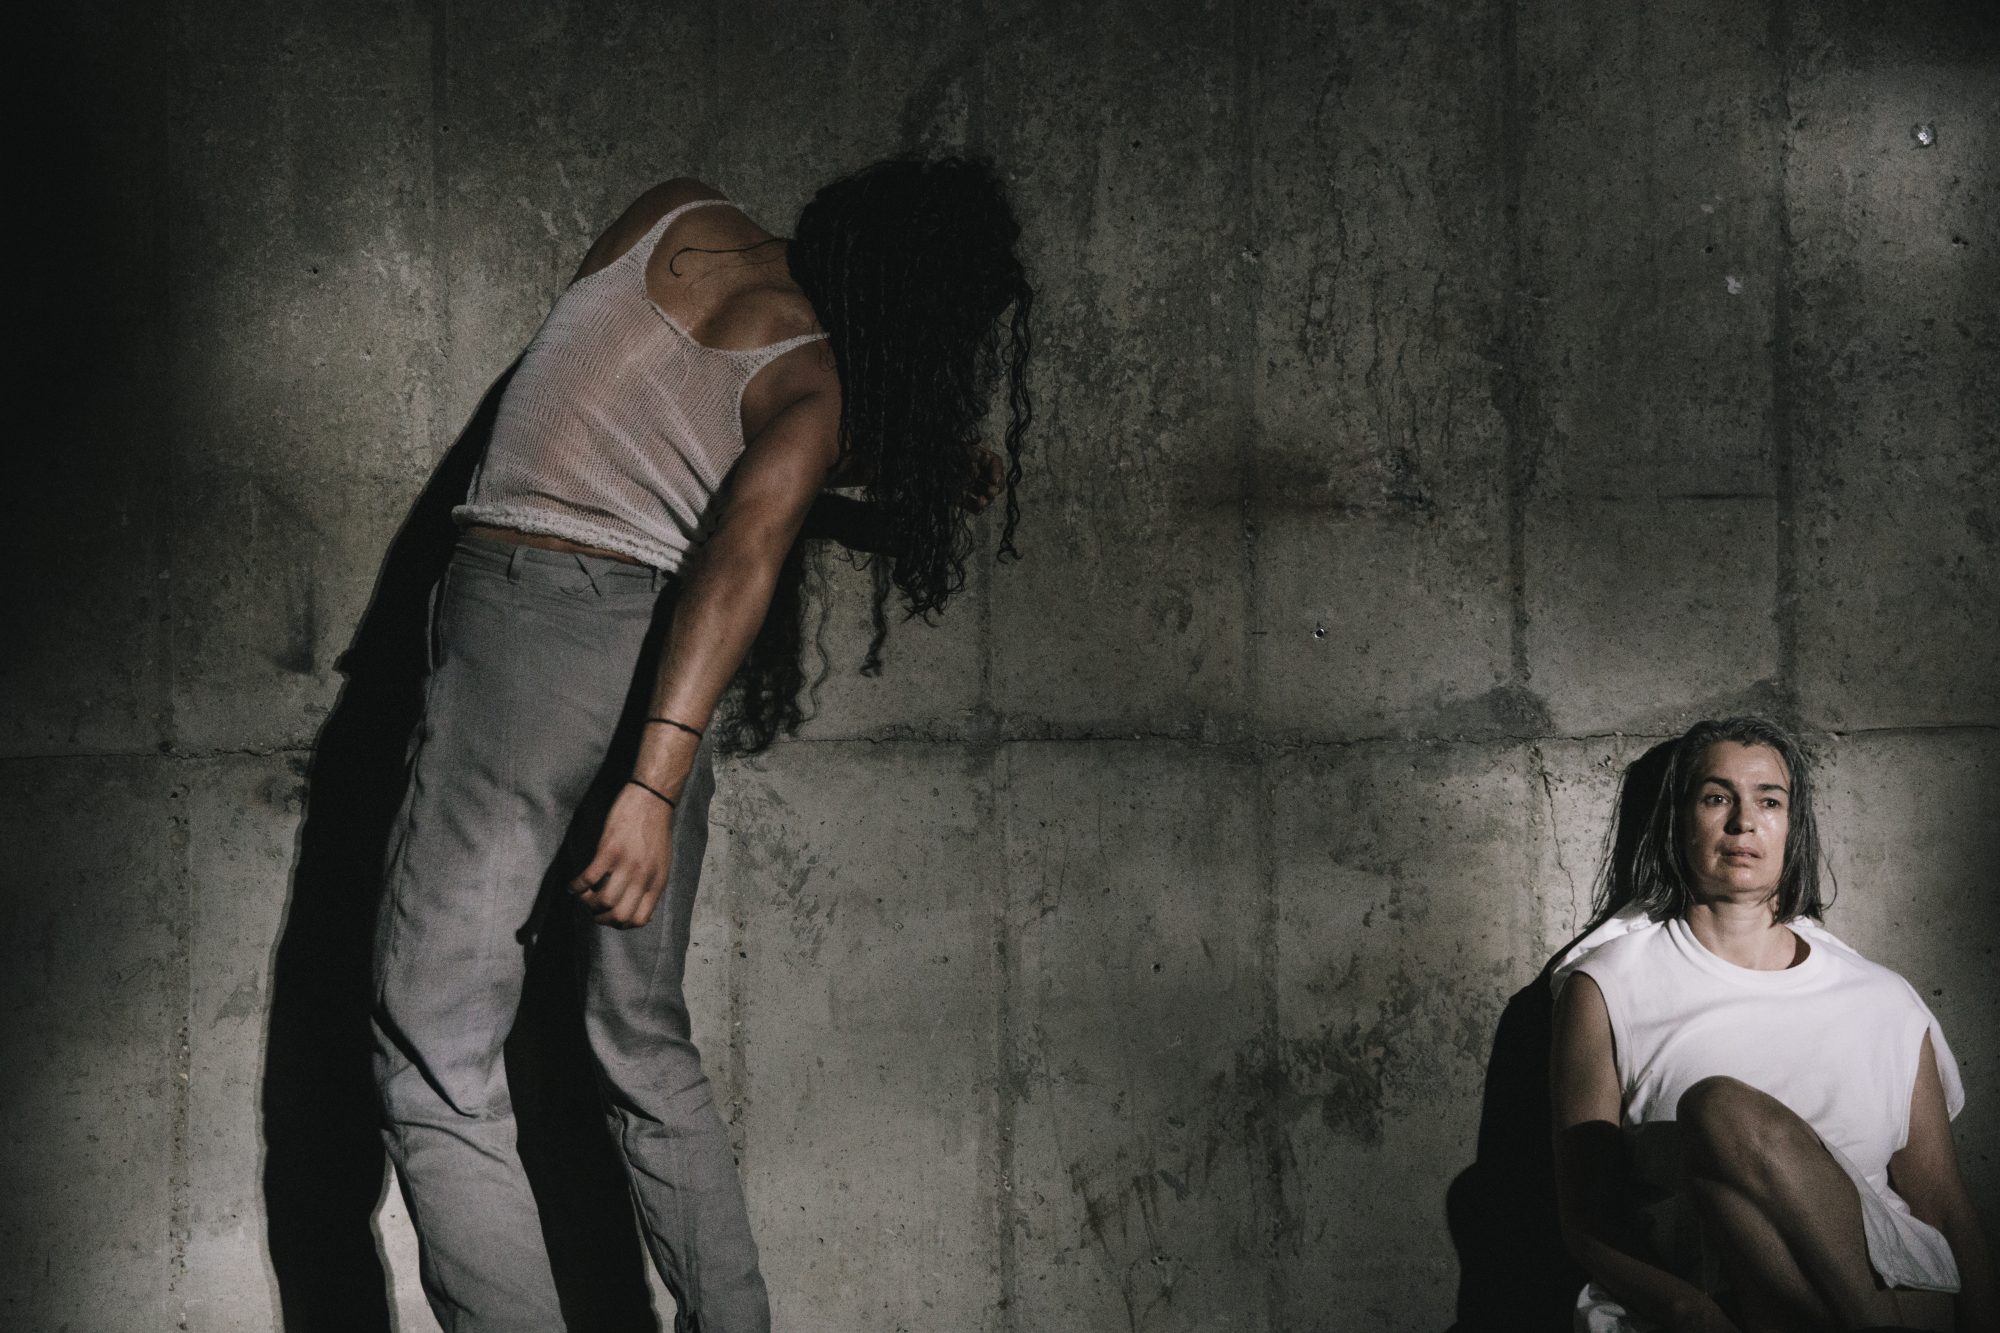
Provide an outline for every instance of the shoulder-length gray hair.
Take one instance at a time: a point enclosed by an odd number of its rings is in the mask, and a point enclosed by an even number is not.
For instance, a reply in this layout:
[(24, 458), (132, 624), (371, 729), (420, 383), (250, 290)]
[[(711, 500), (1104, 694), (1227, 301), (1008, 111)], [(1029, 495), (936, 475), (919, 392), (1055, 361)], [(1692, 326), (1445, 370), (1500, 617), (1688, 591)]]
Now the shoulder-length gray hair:
[(1684, 914), (1693, 904), (1693, 878), (1685, 850), (1686, 814), (1707, 748), (1719, 742), (1766, 746), (1776, 752), (1786, 767), (1789, 781), (1789, 826), (1777, 894), (1776, 915), (1779, 922), (1801, 917), (1821, 918), (1833, 895), (1821, 893), (1824, 871), (1813, 805), (1812, 763), (1806, 750), (1789, 731), (1762, 717), (1737, 717), (1699, 722), (1666, 747), (1657, 791), (1638, 837), (1630, 843), (1627, 855), (1614, 855), (1600, 886), (1599, 921), (1631, 905), (1643, 906), (1655, 921)]

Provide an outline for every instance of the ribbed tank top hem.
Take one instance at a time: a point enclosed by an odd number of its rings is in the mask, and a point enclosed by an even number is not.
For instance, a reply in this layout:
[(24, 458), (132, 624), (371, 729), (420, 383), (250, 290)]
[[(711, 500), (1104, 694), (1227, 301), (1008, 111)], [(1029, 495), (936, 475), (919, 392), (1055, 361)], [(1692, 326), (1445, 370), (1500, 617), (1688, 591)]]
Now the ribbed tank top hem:
[(630, 531), (533, 506), (467, 503), (454, 507), (450, 516), (461, 528), (476, 525), (499, 527), (534, 535), (553, 537), (623, 555), (668, 574), (677, 572), (686, 555), (686, 547), (676, 551), (660, 543), (648, 541)]

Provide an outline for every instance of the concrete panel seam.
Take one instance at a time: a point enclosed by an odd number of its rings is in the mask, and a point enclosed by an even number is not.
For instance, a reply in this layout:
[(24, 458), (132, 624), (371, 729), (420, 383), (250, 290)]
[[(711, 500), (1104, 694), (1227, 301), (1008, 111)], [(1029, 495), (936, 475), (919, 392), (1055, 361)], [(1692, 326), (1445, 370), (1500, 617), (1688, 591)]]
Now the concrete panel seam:
[[(169, 842), (174, 854), (171, 864), (175, 883), (176, 914), (171, 926), (173, 987), (178, 1009), (169, 1064), (174, 1072), (170, 1095), (167, 1198), (168, 1286), (168, 1307), (180, 1329), (188, 1328), (188, 1251), (192, 1241), (193, 1187), (189, 1143), (193, 1073), (192, 1032), (194, 1021), (195, 987), (191, 957), (195, 899), (191, 821), (184, 804), (169, 815)], [(175, 787), (168, 794), (177, 802), (185, 800), (187, 788)]]
[(1527, 511), (1535, 460), (1527, 440), (1523, 412), (1526, 389), (1523, 375), (1526, 297), (1523, 287), (1521, 188), (1526, 162), (1519, 61), (1518, 18), (1514, 0), (1499, 0), (1495, 7), (1503, 85), (1500, 111), (1501, 169), (1500, 174), (1501, 206), (1507, 246), (1507, 270), (1499, 330), (1500, 401), (1505, 467), (1506, 554), (1510, 604), (1509, 651), (1512, 683), (1525, 690), (1532, 677), (1528, 648), (1529, 618), (1527, 598)]
[[(1024, 1223), (1014, 1189), (1017, 1110), (1027, 1080), (1016, 1054), (1017, 1033), (1014, 1008), (1019, 981), (1019, 958), (1011, 940), (1012, 880), (1010, 846), (1013, 820), (1007, 818), (1000, 829), (1002, 874), (995, 910), (995, 1026), (1000, 1069), (995, 1098), (997, 1256), (1001, 1333), (1019, 1333), (1019, 1262), (1016, 1230)], [(995, 756), (994, 765), (1004, 789), (1011, 786), (1011, 756), (1004, 752)], [(1001, 818), (997, 790), (994, 797), (994, 817)]]
[[(1084, 744), (1172, 744), (1223, 754), (1255, 755), (1390, 744), (1448, 744), (1510, 746), (1540, 742), (1636, 739), (1669, 739), (1680, 732), (1609, 729), (1586, 731), (1377, 732), (1335, 737), (1290, 736), (1274, 738), (1252, 737), (1215, 738), (1183, 730), (1137, 731), (1125, 729), (1113, 732), (1082, 731), (1006, 733), (994, 740), (973, 742), (950, 737), (904, 736), (799, 738), (782, 741), (771, 754), (793, 746), (914, 746), (937, 745), (955, 747)], [(1889, 736), (1901, 734), (1978, 733), (2000, 730), (2000, 723), (1959, 722), (1836, 729), (1806, 728), (1803, 734), (1814, 737)]]
[[(1465, 733), (1392, 732), (1333, 737), (1218, 739), (1178, 730), (1138, 732), (1123, 730), (1116, 732), (1007, 733), (996, 738), (908, 735), (791, 738), (781, 742), (769, 753), (775, 756), (793, 748), (853, 746), (981, 748), (988, 749), (1026, 745), (1128, 745), (1173, 744), (1220, 754), (1252, 756), (1338, 750), (1379, 745), (1449, 745), (1506, 747), (1555, 741), (1665, 740), (1678, 733), (1615, 730)], [(196, 749), (84, 750), (0, 755), (0, 766), (109, 759), (154, 759), (185, 765), (230, 758), (311, 757), (317, 748), (309, 745)], [(1845, 739), (1992, 733), (2000, 730), (2000, 723), (1902, 724), (1853, 728), (1807, 728), (1802, 734), (1810, 738)]]
[[(449, 0), (435, 0), (431, 18), (431, 92), (429, 136), (429, 178), (432, 273), (437, 299), (430, 312), (436, 332), (431, 358), (434, 373), (442, 380), (452, 361), (454, 330), (452, 315), (452, 266), (447, 259), (450, 221), (446, 137), (449, 124)], [(432, 457), (441, 459), (458, 432), (448, 415), (452, 410), (448, 393), (432, 397), (429, 431)]]
[(283, 755), (311, 755), (316, 747), (302, 744), (284, 746), (183, 749), (176, 747), (160, 747), (136, 749), (85, 749), (0, 755), (0, 764), (48, 762), (70, 760), (127, 759), (157, 759), (175, 762), (200, 762), (214, 759), (238, 757), (265, 758)]
[(1773, 299), (1770, 428), (1777, 528), (1774, 619), (1776, 634), (1776, 678), (1789, 723), (1799, 722), (1801, 709), (1798, 664), (1799, 539), (1795, 518), (1798, 498), (1793, 435), (1791, 302), (1794, 296), (1792, 267), (1793, 245), (1790, 190), (1793, 120), (1790, 88), (1791, 34), (1789, 0), (1772, 0), (1769, 37), (1775, 63), (1778, 115), (1776, 216), (1777, 248)]

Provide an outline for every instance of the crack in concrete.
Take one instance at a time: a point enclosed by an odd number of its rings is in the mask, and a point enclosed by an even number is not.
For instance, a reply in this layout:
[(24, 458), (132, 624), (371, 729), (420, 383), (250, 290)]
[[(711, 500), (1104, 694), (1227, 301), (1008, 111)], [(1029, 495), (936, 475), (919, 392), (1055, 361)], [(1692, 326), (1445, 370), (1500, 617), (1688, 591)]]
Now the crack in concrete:
[[(1542, 789), (1548, 818), (1550, 837), (1557, 865), (1569, 886), (1572, 914), (1578, 909), (1578, 893), (1577, 884), (1564, 855), (1559, 831), (1552, 779), (1540, 743), (1529, 746), (1530, 766)], [(1538, 909), (1543, 906), (1541, 888), (1537, 881), (1534, 892)], [(1542, 923), (1538, 920), (1536, 925), (1539, 930)]]

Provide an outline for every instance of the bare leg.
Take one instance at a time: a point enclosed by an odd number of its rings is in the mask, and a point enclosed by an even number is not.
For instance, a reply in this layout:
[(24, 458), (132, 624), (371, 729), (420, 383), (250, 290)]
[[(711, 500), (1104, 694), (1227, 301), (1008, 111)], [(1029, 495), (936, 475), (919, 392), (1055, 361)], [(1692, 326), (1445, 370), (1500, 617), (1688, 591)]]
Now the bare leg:
[(1859, 1200), (1852, 1182), (1803, 1120), (1774, 1098), (1734, 1079), (1715, 1077), (1696, 1083), (1683, 1097), (1678, 1108), (1685, 1186), (1713, 1251), (1720, 1256), (1739, 1298), (1740, 1316), (1751, 1329), (1857, 1329), (1898, 1319), (1895, 1295), (1878, 1287), (1867, 1253)]
[(1747, 1333), (1776, 1333), (1798, 1327), (1805, 1317), (1830, 1327), (1831, 1321), (1825, 1305), (1801, 1271), (1779, 1229), (1750, 1196), (1715, 1179), (1690, 1174), (1685, 1186), (1713, 1250), (1722, 1256), (1731, 1289), (1725, 1304), (1735, 1322)]

